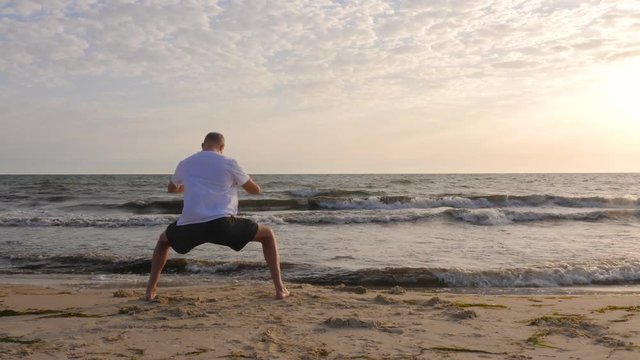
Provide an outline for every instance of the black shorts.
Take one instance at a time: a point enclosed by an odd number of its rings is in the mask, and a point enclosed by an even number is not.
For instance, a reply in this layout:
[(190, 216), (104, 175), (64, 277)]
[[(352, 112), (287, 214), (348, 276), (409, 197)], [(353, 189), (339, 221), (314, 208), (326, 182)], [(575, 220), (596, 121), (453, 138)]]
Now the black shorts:
[(207, 222), (183, 225), (177, 225), (177, 221), (169, 225), (165, 232), (171, 246), (177, 253), (185, 254), (197, 246), (206, 243), (211, 243), (228, 246), (236, 251), (240, 251), (249, 242), (254, 238), (258, 230), (258, 224), (252, 220), (230, 216), (216, 219)]

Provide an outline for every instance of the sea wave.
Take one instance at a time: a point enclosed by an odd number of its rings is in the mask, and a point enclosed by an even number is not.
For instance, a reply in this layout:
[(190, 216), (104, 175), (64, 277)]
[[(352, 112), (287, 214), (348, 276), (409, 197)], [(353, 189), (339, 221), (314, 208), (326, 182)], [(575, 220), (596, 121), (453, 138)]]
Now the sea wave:
[[(0, 269), (0, 271), (19, 273), (42, 273), (46, 274), (55, 273), (93, 274), (97, 273), (114, 274), (148, 274), (151, 267), (151, 258), (143, 258), (124, 259), (113, 256), (83, 254), (81, 255), (29, 256), (18, 256), (0, 257), (1, 261), (10, 265), (4, 269)], [(170, 258), (163, 269), (164, 273), (181, 274), (196, 274), (200, 273), (213, 274), (245, 274), (251, 272), (262, 272), (267, 269), (266, 264), (262, 262), (244, 262), (240, 261), (234, 262), (214, 261), (180, 258)], [(287, 269), (292, 268), (292, 264), (283, 262), (280, 267)]]
[(640, 217), (640, 210), (598, 210), (574, 212), (534, 211), (519, 211), (500, 209), (480, 209), (476, 210), (466, 209), (450, 209), (443, 212), (453, 219), (477, 225), (503, 225), (515, 223), (538, 222), (561, 221), (584, 221), (588, 222), (621, 221), (637, 221)]
[[(305, 225), (380, 224), (419, 222), (438, 219), (483, 226), (495, 226), (522, 223), (572, 221), (595, 222), (618, 222), (633, 223), (640, 220), (640, 210), (609, 209), (584, 211), (559, 211), (552, 209), (547, 210), (491, 209), (463, 209), (448, 208), (442, 209), (379, 211), (381, 210), (357, 211), (304, 211), (263, 214), (259, 212), (242, 214), (242, 216), (263, 224), (278, 225), (296, 224)], [(146, 215), (96, 216), (70, 214), (61, 216), (31, 215), (27, 214), (17, 215), (0, 215), (0, 227), (88, 227), (109, 228), (144, 227), (166, 225), (178, 219), (178, 215)]]
[(631, 264), (621, 263), (622, 264), (570, 265), (553, 266), (542, 268), (523, 268), (488, 270), (483, 270), (412, 268), (400, 268), (368, 269), (351, 271), (343, 270), (328, 271), (322, 274), (300, 275), (291, 280), (302, 282), (325, 285), (340, 284), (370, 286), (393, 286), (397, 285), (411, 287), (485, 288), (557, 287), (562, 287), (593, 285), (617, 285), (636, 284), (640, 283), (640, 263)]
[(362, 198), (347, 198), (315, 197), (308, 200), (311, 209), (405, 209), (412, 208), (425, 209), (445, 207), (473, 209), (488, 208), (535, 207), (591, 208), (607, 208), (636, 209), (640, 208), (640, 199), (632, 197), (615, 198), (599, 197), (572, 197), (545, 195), (532, 195), (522, 196), (500, 195), (474, 196), (468, 195), (444, 195), (440, 196), (420, 197), (398, 196), (377, 196)]
[(530, 211), (499, 209), (458, 209), (450, 208), (445, 210), (419, 211), (381, 212), (377, 211), (371, 212), (357, 212), (337, 213), (317, 212), (290, 214), (281, 216), (255, 217), (257, 221), (279, 224), (285, 223), (314, 225), (319, 224), (355, 224), (378, 223), (397, 223), (422, 221), (442, 218), (476, 225), (493, 226), (522, 223), (561, 221), (573, 221), (602, 222), (611, 221), (634, 222), (640, 220), (640, 210), (598, 210), (574, 212), (558, 212), (553, 210), (545, 211)]
[(116, 208), (129, 211), (140, 214), (181, 214), (183, 206), (183, 202), (180, 198), (179, 200), (174, 200), (134, 201), (129, 202), (119, 205), (107, 205), (106, 208)]
[[(572, 197), (548, 195), (527, 195), (523, 196), (501, 195), (468, 195), (460, 194), (438, 195), (420, 197), (403, 195), (375, 195), (367, 191), (299, 189), (288, 191), (285, 198), (240, 199), (238, 209), (242, 212), (252, 212), (294, 210), (383, 210), (448, 208), (463, 209), (516, 208), (549, 208), (554, 207), (580, 209), (592, 208), (609, 209), (640, 209), (640, 199), (635, 197)], [(87, 210), (91, 211), (102, 210), (139, 214), (180, 214), (183, 206), (182, 199), (155, 199), (130, 201), (118, 204), (74, 204), (64, 209), (72, 211)], [(67, 199), (63, 197), (50, 197), (49, 202), (63, 203)]]
[[(619, 285), (640, 284), (640, 262), (624, 260), (587, 264), (563, 264), (533, 268), (512, 268), (485, 270), (477, 270), (454, 268), (413, 268), (405, 267), (371, 268), (355, 270), (317, 266), (308, 264), (282, 263), (282, 268), (286, 270), (287, 281), (320, 285), (345, 285), (378, 287), (397, 286), (423, 288), (520, 288), (529, 287), (538, 288), (598, 285)], [(45, 256), (0, 258), (4, 263), (9, 261), (10, 267), (0, 269), (3, 272), (24, 273), (125, 274), (148, 274), (151, 266), (150, 258), (124, 259), (102, 256), (76, 255), (78, 256)], [(164, 269), (165, 273), (182, 274), (208, 274), (246, 278), (268, 278), (268, 270), (264, 262), (235, 262), (213, 261), (179, 258), (170, 258)]]
[[(176, 200), (133, 201), (118, 205), (107, 205), (106, 208), (115, 208), (139, 214), (181, 214), (184, 202), (180, 199)], [(307, 200), (293, 199), (244, 199), (239, 201), (238, 207), (242, 211), (267, 211), (290, 210), (304, 210), (309, 208)]]
[(178, 216), (92, 216), (76, 215), (54, 216), (45, 216), (39, 215), (35, 216), (23, 215), (0, 215), (0, 227), (87, 227), (110, 228), (133, 227), (143, 227), (150, 226), (167, 225), (177, 220)]
[(372, 192), (361, 190), (353, 190), (331, 189), (301, 188), (303, 189), (289, 190), (284, 193), (292, 196), (305, 198), (322, 197), (342, 198), (359, 197), (364, 197), (373, 196), (377, 194)]

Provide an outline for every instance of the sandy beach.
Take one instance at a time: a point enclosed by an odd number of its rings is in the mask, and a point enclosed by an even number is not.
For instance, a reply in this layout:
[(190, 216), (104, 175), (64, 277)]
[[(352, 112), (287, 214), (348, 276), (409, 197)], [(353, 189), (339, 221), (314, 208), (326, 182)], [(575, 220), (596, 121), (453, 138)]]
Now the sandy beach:
[(222, 281), (211, 285), (160, 288), (158, 300), (149, 304), (141, 300), (143, 289), (74, 289), (23, 284), (0, 284), (0, 358), (50, 359), (54, 358), (87, 359), (173, 359), (177, 358), (200, 359), (572, 359), (636, 359), (640, 357), (640, 302), (635, 294), (542, 295), (493, 295), (459, 294), (397, 288), (385, 289), (369, 289), (362, 287), (323, 287), (291, 283), (292, 296), (284, 301), (275, 301), (270, 283)]

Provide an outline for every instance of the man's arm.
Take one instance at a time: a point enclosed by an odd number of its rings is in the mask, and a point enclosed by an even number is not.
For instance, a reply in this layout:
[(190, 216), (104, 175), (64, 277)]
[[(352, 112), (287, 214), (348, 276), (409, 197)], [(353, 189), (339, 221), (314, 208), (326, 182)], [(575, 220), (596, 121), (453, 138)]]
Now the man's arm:
[(257, 195), (261, 194), (261, 189), (259, 185), (250, 178), (250, 179), (245, 182), (242, 186), (243, 189), (248, 193), (253, 195)]
[(167, 191), (170, 193), (182, 193), (184, 190), (184, 185), (182, 184), (178, 186), (176, 185), (171, 181), (170, 181), (167, 187)]

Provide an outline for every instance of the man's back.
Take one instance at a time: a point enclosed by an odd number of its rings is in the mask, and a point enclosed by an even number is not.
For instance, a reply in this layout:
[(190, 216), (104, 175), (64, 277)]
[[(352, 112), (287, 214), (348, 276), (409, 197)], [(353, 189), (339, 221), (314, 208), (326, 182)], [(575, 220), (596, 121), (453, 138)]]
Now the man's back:
[(201, 151), (187, 158), (180, 162), (172, 179), (173, 184), (184, 185), (184, 205), (181, 217), (178, 221), (178, 225), (182, 225), (203, 222), (227, 216), (233, 216), (237, 214), (237, 186), (245, 183), (249, 178), (234, 159), (225, 156), (215, 151)]

